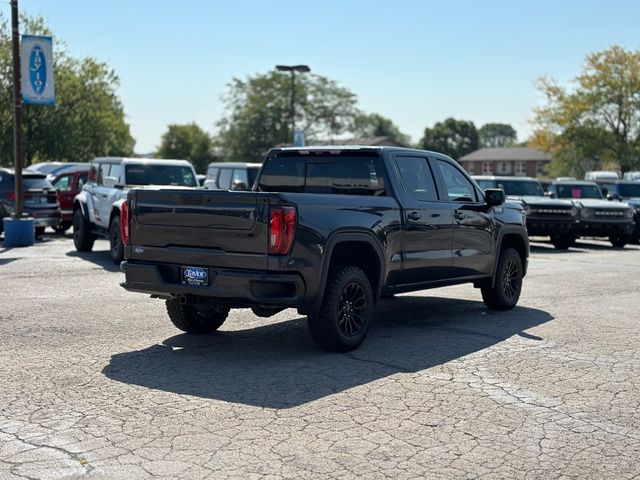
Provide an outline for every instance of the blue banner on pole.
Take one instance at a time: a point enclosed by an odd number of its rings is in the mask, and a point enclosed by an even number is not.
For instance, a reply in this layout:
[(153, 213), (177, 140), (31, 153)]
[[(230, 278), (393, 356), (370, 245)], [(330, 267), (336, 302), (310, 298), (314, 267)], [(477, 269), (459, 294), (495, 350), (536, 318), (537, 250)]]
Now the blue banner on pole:
[(52, 38), (47, 36), (42, 36), (22, 35), (21, 50), (21, 70), (22, 82), (21, 82), (23, 101), (27, 104), (32, 104), (51, 105), (55, 103), (55, 90), (53, 64), (52, 42)]

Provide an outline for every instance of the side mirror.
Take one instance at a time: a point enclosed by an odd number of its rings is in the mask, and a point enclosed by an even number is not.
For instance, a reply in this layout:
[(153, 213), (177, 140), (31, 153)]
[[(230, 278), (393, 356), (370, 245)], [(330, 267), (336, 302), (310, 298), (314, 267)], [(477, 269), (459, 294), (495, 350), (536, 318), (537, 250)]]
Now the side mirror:
[(506, 198), (503, 189), (486, 189), (485, 191), (484, 200), (488, 207), (498, 206), (504, 204)]
[(556, 198), (556, 196), (555, 192), (547, 191), (544, 194), (545, 197), (552, 198)]
[(616, 200), (620, 200), (620, 198), (617, 194), (610, 192), (606, 195), (607, 200), (611, 201)]

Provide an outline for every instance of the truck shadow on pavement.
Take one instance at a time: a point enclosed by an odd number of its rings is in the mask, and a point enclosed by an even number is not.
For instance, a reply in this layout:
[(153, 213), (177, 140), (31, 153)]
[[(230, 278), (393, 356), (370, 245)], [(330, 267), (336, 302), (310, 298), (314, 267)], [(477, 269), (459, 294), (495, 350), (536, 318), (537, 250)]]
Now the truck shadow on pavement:
[(98, 250), (90, 252), (80, 252), (73, 250), (66, 253), (67, 257), (79, 258), (90, 262), (110, 272), (120, 272), (120, 266), (114, 263), (111, 257), (111, 254), (109, 250)]
[[(210, 336), (176, 335), (159, 344), (137, 351), (115, 354), (102, 373), (109, 378), (121, 382), (169, 392), (250, 405), (281, 409), (294, 407), (402, 372), (407, 373), (421, 371), (484, 350), (518, 334), (525, 348), (538, 345), (542, 338), (523, 332), (553, 319), (547, 312), (521, 306), (509, 312), (488, 312), (481, 302), (433, 297), (413, 297), (403, 296), (381, 302), (366, 342), (358, 350), (343, 355), (320, 350), (312, 341), (307, 331), (306, 318), (274, 323), (249, 330), (229, 331), (222, 330)], [(233, 322), (233, 312), (227, 322)]]

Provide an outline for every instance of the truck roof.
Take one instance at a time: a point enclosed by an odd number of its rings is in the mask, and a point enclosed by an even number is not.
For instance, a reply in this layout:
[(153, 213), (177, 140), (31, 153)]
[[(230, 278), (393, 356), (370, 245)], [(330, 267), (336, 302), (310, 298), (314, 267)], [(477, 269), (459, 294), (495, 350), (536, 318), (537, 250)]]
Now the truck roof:
[(260, 163), (236, 162), (213, 162), (208, 164), (208, 168), (216, 167), (237, 168), (259, 168), (263, 165)]
[(141, 158), (119, 157), (96, 157), (92, 162), (105, 162), (125, 164), (148, 165), (155, 165), (186, 166), (192, 166), (191, 163), (186, 160), (174, 159), (145, 159)]
[(299, 147), (279, 147), (270, 149), (267, 155), (271, 155), (280, 152), (300, 152), (303, 154), (313, 151), (318, 151), (338, 153), (345, 151), (379, 152), (386, 151), (396, 151), (411, 153), (428, 153), (430, 154), (443, 155), (437, 152), (404, 147), (386, 146), (347, 145), (320, 145), (316, 146), (310, 145), (311, 146)]

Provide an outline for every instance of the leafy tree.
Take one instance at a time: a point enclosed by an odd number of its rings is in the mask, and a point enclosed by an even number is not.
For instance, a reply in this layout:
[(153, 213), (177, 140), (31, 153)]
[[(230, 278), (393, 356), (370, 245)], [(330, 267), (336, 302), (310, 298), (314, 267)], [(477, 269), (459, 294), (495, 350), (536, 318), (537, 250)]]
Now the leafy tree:
[(517, 132), (511, 125), (499, 123), (489, 123), (484, 125), (478, 130), (480, 141), (480, 145), (483, 147), (502, 147), (514, 145), (517, 141)]
[(372, 114), (361, 114), (356, 117), (354, 121), (353, 134), (357, 137), (373, 137), (386, 136), (393, 140), (399, 144), (408, 146), (411, 142), (409, 136), (402, 133), (398, 127), (390, 119), (378, 114), (374, 113)]
[[(92, 58), (77, 59), (70, 56), (61, 41), (55, 39), (54, 66), (56, 89), (56, 106), (24, 105), (22, 109), (23, 129), (23, 152), (25, 165), (41, 161), (88, 161), (98, 155), (132, 155), (134, 142), (124, 115), (123, 107), (116, 93), (119, 83), (118, 77), (107, 65)], [(11, 34), (7, 19), (0, 15), (0, 165), (13, 165), (13, 127)], [(22, 17), (21, 30), (33, 34), (52, 35), (42, 18)]]
[[(226, 109), (225, 115), (217, 124), (219, 131), (215, 143), (222, 149), (225, 160), (236, 161), (261, 161), (266, 151), (275, 145), (290, 144), (291, 140), (290, 98), (291, 92), (290, 75), (275, 71), (248, 77), (244, 79), (234, 78), (228, 86), (228, 91), (223, 97)], [(295, 86), (296, 104), (296, 127), (304, 132), (308, 143), (318, 139), (329, 139), (351, 130), (358, 111), (356, 107), (356, 95), (329, 79), (315, 74), (302, 74), (296, 76)]]
[(446, 154), (455, 159), (457, 159), (479, 148), (479, 137), (478, 132), (473, 122), (469, 121), (459, 120), (452, 118), (448, 118), (443, 122), (438, 122), (431, 128), (426, 128), (422, 139), (420, 143), (422, 148), (435, 151)]
[(619, 46), (613, 46), (607, 50), (588, 55), (582, 73), (573, 80), (574, 87), (570, 90), (563, 88), (550, 79), (544, 78), (539, 81), (538, 87), (545, 97), (546, 103), (535, 110), (534, 124), (535, 128), (530, 144), (552, 152), (554, 159), (548, 172), (553, 175), (565, 175), (582, 176), (585, 170), (597, 168), (615, 168), (624, 172), (633, 169), (640, 169), (640, 51), (629, 51)]
[(168, 130), (162, 135), (161, 144), (156, 155), (160, 158), (177, 159), (185, 159), (190, 161), (198, 172), (205, 173), (208, 165), (214, 158), (212, 151), (213, 146), (211, 137), (205, 132), (195, 123), (180, 125), (174, 124), (168, 126)]

